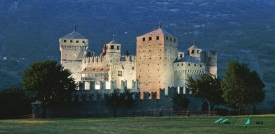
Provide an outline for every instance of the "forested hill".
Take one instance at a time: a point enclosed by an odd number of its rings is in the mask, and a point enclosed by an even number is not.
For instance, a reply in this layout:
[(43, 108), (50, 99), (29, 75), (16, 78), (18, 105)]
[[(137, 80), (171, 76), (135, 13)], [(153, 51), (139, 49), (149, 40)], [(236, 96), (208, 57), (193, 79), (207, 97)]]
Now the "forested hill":
[(222, 73), (228, 60), (235, 59), (248, 63), (252, 69), (256, 70), (267, 85), (267, 90), (271, 92), (275, 87), (273, 79), (275, 78), (275, 70), (273, 66), (275, 65), (275, 22), (275, 2), (271, 0), (244, 0), (240, 1), (224, 0), (212, 0), (208, 2), (201, 0), (141, 0), (56, 0), (45, 1), (44, 0), (0, 0), (0, 78), (4, 81), (3, 75), (9, 79), (4, 82), (10, 84), (1, 84), (0, 88), (4, 88), (4, 85), (17, 85), (20, 80), (23, 68), (35, 61), (49, 59), (59, 60), (60, 51), (58, 39), (68, 34), (74, 30), (74, 24), (77, 24), (77, 31), (90, 40), (89, 49), (99, 54), (104, 44), (112, 40), (112, 35), (116, 35), (116, 41), (122, 44), (122, 54), (127, 48), (131, 55), (135, 55), (136, 36), (144, 34), (156, 28), (160, 21), (164, 29), (173, 35), (179, 38), (179, 49), (185, 51), (194, 41), (197, 46), (203, 49), (209, 50), (210, 49), (218, 51), (219, 76), (222, 77)]

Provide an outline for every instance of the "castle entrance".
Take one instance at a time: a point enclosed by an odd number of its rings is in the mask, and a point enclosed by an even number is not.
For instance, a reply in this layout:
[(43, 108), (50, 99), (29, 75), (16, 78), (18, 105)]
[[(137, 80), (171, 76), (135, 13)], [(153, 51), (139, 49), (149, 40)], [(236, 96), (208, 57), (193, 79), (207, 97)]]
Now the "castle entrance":
[(208, 110), (209, 106), (209, 105), (207, 101), (204, 101), (202, 105), (202, 111), (208, 111), (209, 109)]

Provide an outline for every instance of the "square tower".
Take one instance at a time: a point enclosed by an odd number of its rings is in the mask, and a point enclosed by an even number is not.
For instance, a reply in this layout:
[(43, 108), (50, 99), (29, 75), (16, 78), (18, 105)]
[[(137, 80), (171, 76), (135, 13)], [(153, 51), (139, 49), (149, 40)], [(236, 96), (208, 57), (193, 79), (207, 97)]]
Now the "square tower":
[(59, 39), (59, 43), (61, 54), (61, 62), (62, 66), (66, 69), (69, 69), (71, 72), (73, 77), (76, 81), (80, 81), (81, 80), (81, 76), (80, 73), (82, 70), (82, 59), (87, 55), (88, 43), (88, 39), (87, 39), (77, 32), (75, 31), (73, 31), (73, 32)]
[(159, 98), (159, 90), (165, 88), (167, 93), (168, 86), (174, 86), (174, 79), (173, 62), (177, 59), (178, 43), (178, 39), (167, 32), (161, 28), (158, 29), (143, 35), (137, 37), (136, 52), (136, 78), (139, 82), (140, 92), (157, 92), (157, 98)]

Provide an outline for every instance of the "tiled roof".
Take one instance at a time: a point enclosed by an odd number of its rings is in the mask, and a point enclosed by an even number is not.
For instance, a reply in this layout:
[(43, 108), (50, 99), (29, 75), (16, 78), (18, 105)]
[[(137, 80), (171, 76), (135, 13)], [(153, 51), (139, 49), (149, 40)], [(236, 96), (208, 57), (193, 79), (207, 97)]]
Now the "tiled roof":
[(185, 62), (198, 63), (204, 63), (191, 56), (185, 56), (185, 57), (176, 61), (177, 62)]
[(81, 73), (80, 71), (81, 74), (94, 73), (106, 72), (110, 70), (109, 69), (108, 67), (89, 67), (85, 68)]
[(79, 33), (75, 31), (74, 31), (69, 34), (61, 38), (74, 39), (87, 39)]
[(140, 36), (154, 36), (163, 35), (168, 36), (172, 36), (172, 35), (161, 28), (159, 28), (143, 35)]

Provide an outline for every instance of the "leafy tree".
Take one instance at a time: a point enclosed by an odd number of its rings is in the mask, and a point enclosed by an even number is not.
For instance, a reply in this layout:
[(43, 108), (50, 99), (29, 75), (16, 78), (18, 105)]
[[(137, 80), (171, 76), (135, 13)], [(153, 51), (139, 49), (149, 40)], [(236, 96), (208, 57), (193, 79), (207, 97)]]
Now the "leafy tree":
[(132, 107), (134, 102), (133, 97), (133, 93), (130, 92), (130, 90), (125, 89), (124, 92), (120, 93), (120, 89), (115, 89), (114, 92), (108, 95), (107, 94), (106, 100), (109, 107), (112, 108), (114, 115), (116, 118), (118, 108), (123, 107), (127, 108)]
[(55, 103), (64, 101), (65, 99), (70, 100), (69, 98), (72, 92), (76, 89), (76, 85), (74, 80), (71, 76), (71, 72), (69, 70), (65, 69), (59, 63), (58, 65), (56, 61), (49, 60), (42, 62), (36, 62), (30, 65), (30, 68), (25, 69), (24, 72), (23, 77), (22, 84), (25, 90), (28, 91), (28, 94), (33, 101), (37, 100), (41, 101), (42, 113), (42, 118), (46, 118), (46, 110), (48, 106)]
[(186, 111), (187, 107), (188, 108), (190, 100), (183, 94), (181, 94), (175, 93), (172, 97), (173, 103), (174, 103), (180, 106)]
[(215, 75), (207, 74), (202, 74), (199, 78), (195, 79), (192, 79), (194, 78), (188, 76), (187, 82), (188, 82), (187, 86), (189, 87), (195, 97), (199, 97), (208, 100), (210, 104), (210, 110), (213, 111), (214, 107), (217, 105), (224, 104), (224, 100), (222, 97), (223, 91), (222, 93), (221, 86), (221, 80), (214, 76)]
[(31, 101), (27, 98), (25, 93), (24, 90), (20, 89), (16, 87), (10, 87), (12, 88), (7, 88), (1, 91), (0, 92), (0, 118), (12, 118), (17, 117), (31, 113)]
[(237, 61), (229, 61), (227, 65), (227, 69), (224, 72), (224, 78), (222, 82), (222, 86), (221, 87), (224, 93), (223, 96), (228, 105), (238, 107), (239, 109), (239, 115), (241, 112), (241, 107), (244, 106), (246, 107), (246, 111), (248, 106), (253, 106), (257, 103), (259, 103), (263, 101), (265, 97), (265, 91), (264, 93), (263, 89), (265, 86), (263, 82), (260, 78), (256, 71), (252, 71), (251, 72), (246, 63), (240, 63)]

